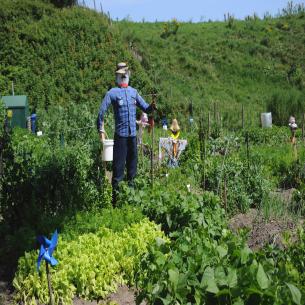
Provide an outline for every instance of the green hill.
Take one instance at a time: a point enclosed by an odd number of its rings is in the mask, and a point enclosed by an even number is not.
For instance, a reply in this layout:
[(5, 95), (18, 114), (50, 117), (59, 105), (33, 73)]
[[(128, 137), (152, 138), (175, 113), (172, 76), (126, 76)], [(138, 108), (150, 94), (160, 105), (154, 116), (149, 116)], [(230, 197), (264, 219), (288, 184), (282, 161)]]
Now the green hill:
[[(271, 109), (275, 104), (277, 109), (282, 103), (284, 109), (289, 112), (287, 108), (288, 104), (299, 110), (300, 104), (304, 105), (305, 81), (305, 15), (303, 10), (295, 8), (292, 12), (287, 13), (279, 18), (267, 18), (261, 21), (256, 17), (249, 17), (244, 21), (236, 21), (230, 17), (228, 22), (183, 23), (179, 24), (174, 20), (167, 23), (133, 23), (125, 21), (119, 24), (124, 39), (132, 45), (134, 51), (140, 56), (142, 64), (163, 95), (162, 102), (173, 108), (173, 112), (179, 116), (180, 110), (187, 110), (189, 99), (201, 107), (212, 109), (215, 101), (218, 110), (231, 117), (236, 111), (240, 113), (240, 103), (244, 104), (248, 113)], [(291, 109), (292, 113), (297, 110)]]
[(277, 123), (285, 123), (290, 113), (300, 117), (304, 107), (305, 79), (305, 14), (302, 8), (295, 8), (276, 18), (266, 17), (263, 21), (254, 16), (242, 21), (235, 20), (230, 15), (225, 22), (181, 23), (174, 21), (166, 23), (158, 22), (154, 23), (112, 22), (106, 16), (81, 7), (59, 9), (46, 1), (32, 0), (2, 0), (0, 11), (0, 95), (10, 94), (11, 81), (14, 81), (16, 94), (26, 94), (30, 97), (32, 108), (48, 109), (50, 105), (60, 105), (66, 107), (72, 104), (88, 105), (94, 115), (104, 93), (113, 83), (113, 73), (116, 62), (126, 60), (132, 68), (132, 84), (144, 94), (150, 94), (156, 87), (159, 93), (158, 100), (161, 112), (170, 113), (181, 119), (186, 118), (190, 101), (194, 103), (196, 109), (213, 110), (215, 103), (217, 111), (221, 113), (225, 123), (234, 126), (240, 116), (241, 104), (244, 104), (247, 120), (253, 123), (257, 121), (257, 112), (271, 109)]
[(87, 9), (78, 7), (59, 9), (52, 5), (38, 0), (2, 0), (0, 11), (0, 95), (10, 94), (11, 80), (15, 85), (15, 94), (27, 94), (30, 98), (32, 107), (45, 108), (53, 104), (66, 106), (72, 103), (76, 104), (88, 103), (96, 108), (100, 101), (101, 97), (113, 82), (115, 66), (118, 60), (125, 60), (129, 62), (136, 76), (133, 82), (143, 90), (150, 90), (150, 82), (140, 65), (135, 61), (130, 53), (126, 50), (116, 28), (111, 25), (107, 17)]

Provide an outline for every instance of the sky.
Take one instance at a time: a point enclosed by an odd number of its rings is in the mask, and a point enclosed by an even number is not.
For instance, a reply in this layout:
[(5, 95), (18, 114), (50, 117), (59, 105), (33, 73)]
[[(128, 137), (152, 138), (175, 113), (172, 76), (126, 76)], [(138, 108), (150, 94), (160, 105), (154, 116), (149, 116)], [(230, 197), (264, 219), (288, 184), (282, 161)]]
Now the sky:
[[(100, 10), (101, 4), (104, 12), (110, 12), (112, 19), (122, 19), (127, 17), (133, 21), (140, 21), (144, 20), (153, 22), (157, 20), (160, 21), (166, 21), (175, 18), (181, 21), (191, 21), (195, 22), (200, 21), (216, 20), (220, 21), (224, 19), (224, 14), (229, 13), (238, 19), (244, 19), (245, 16), (257, 13), (259, 17), (263, 17), (264, 13), (268, 12), (272, 15), (276, 15), (281, 9), (287, 6), (288, 0), (202, 0), (77, 0), (81, 3), (85, 1), (86, 5), (93, 8), (95, 2), (97, 10)], [(304, 3), (304, 1), (294, 1), (294, 3)]]

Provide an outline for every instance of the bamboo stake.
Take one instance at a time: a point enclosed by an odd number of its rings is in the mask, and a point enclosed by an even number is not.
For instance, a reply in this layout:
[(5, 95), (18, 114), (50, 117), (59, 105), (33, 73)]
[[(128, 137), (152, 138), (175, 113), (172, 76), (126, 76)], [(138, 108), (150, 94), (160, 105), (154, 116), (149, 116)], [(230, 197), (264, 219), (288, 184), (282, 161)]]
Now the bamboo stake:
[(204, 191), (205, 187), (205, 138), (203, 130), (203, 121), (201, 116), (200, 115), (199, 124), (199, 134), (200, 152), (200, 157), (202, 174), (201, 179), (201, 186)]
[(49, 305), (50, 303), (50, 305), (54, 305), (54, 298), (52, 290), (51, 282), (51, 278), (49, 270), (49, 265), (47, 261), (46, 263), (46, 270), (47, 278), (48, 286), (50, 301)]
[(206, 134), (204, 134), (204, 154), (203, 169), (203, 190), (205, 190), (206, 182), (206, 168), (205, 163), (207, 155), (206, 143), (208, 139), (206, 138)]
[(211, 123), (210, 112), (208, 112), (208, 137), (210, 136), (210, 132), (211, 128), (210, 130), (211, 125), (210, 127)]
[(227, 188), (226, 179), (226, 175), (224, 175), (224, 189), (223, 196), (225, 211), (227, 214)]
[[(153, 189), (154, 179), (154, 169), (153, 165), (154, 151), (154, 108), (152, 111), (152, 136), (151, 153), (151, 186)], [(155, 95), (153, 95), (153, 101), (155, 101)]]
[(250, 170), (250, 159), (249, 144), (249, 135), (247, 131), (246, 134), (246, 146), (247, 156), (248, 170)]

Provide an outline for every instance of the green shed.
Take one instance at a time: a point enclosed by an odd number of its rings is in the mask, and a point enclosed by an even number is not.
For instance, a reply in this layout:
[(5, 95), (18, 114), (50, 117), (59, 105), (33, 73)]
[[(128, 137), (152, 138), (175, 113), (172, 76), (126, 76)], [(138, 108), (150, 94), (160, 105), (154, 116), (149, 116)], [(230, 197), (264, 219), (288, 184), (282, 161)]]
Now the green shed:
[(23, 95), (18, 95), (20, 96), (2, 96), (1, 98), (4, 102), (6, 109), (12, 111), (11, 126), (11, 127), (15, 127), (18, 126), (22, 128), (26, 128), (27, 126), (27, 118), (29, 115), (29, 107), (28, 100), (27, 96)]

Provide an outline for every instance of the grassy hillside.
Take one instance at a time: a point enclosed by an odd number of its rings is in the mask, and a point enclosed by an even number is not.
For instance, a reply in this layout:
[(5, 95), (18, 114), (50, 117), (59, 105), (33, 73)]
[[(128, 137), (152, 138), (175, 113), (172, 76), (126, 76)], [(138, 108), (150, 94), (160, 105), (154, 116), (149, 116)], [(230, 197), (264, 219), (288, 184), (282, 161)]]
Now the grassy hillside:
[(11, 80), (15, 85), (15, 94), (27, 94), (30, 98), (32, 107), (46, 108), (50, 105), (58, 105), (67, 106), (70, 102), (79, 104), (88, 103), (92, 105), (95, 110), (99, 106), (101, 97), (113, 82), (114, 77), (113, 73), (117, 62), (125, 60), (129, 62), (136, 75), (133, 82), (144, 91), (150, 91), (150, 82), (140, 65), (134, 60), (132, 56), (125, 48), (116, 28), (111, 26), (107, 17), (87, 9), (78, 7), (59, 9), (45, 1), (33, 0), (2, 0), (0, 11), (0, 95), (11, 94)]
[[(279, 18), (267, 18), (261, 21), (256, 17), (250, 17), (243, 21), (237, 21), (231, 18), (225, 22), (185, 23), (177, 24), (175, 20), (168, 23), (134, 23), (125, 21), (119, 24), (124, 39), (132, 45), (133, 51), (139, 55), (141, 63), (164, 96), (159, 99), (166, 109), (172, 109), (175, 114), (179, 116), (181, 108), (186, 112), (189, 99), (201, 107), (213, 109), (213, 103), (217, 102), (217, 109), (227, 116), (231, 116), (230, 122), (234, 121), (233, 114), (241, 110), (240, 104), (244, 104), (249, 119), (253, 118), (255, 112), (269, 109), (273, 106), (283, 104), (283, 108), (287, 111), (288, 104), (295, 108), (302, 108), (304, 104), (305, 82), (305, 15), (303, 10), (292, 11)], [(278, 122), (283, 121), (283, 117), (278, 117)], [(284, 115), (285, 122), (290, 113)], [(297, 112), (294, 108), (291, 112)]]
[(232, 126), (240, 124), (241, 103), (245, 108), (247, 122), (257, 123), (259, 111), (271, 110), (277, 123), (286, 123), (288, 116), (293, 113), (300, 118), (304, 107), (305, 79), (305, 10), (289, 10), (280, 18), (268, 18), (261, 20), (254, 16), (238, 22), (229, 16), (226, 22), (180, 23), (173, 21), (166, 23), (134, 23), (126, 21), (111, 23), (107, 16), (79, 7), (59, 9), (45, 1), (39, 0), (2, 0), (0, 11), (0, 95), (10, 94), (11, 82), (14, 81), (16, 94), (27, 94), (30, 98), (32, 109), (37, 107), (39, 111), (55, 106), (86, 105), (92, 114), (93, 122), (101, 98), (109, 87), (114, 84), (113, 75), (115, 64), (119, 61), (126, 60), (132, 68), (132, 84), (146, 94), (157, 88), (159, 108), (170, 117), (175, 116), (182, 120), (187, 118), (189, 104), (192, 100), (198, 113), (198, 108), (213, 110), (216, 104), (216, 111), (221, 113), (225, 124)]

